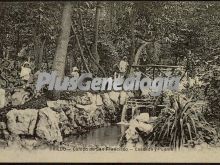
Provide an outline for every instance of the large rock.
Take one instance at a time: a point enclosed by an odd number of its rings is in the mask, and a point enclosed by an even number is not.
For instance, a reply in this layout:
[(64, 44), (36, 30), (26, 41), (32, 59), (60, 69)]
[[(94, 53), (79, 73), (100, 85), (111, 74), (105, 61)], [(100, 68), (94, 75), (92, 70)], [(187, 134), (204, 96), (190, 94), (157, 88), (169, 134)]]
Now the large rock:
[(4, 122), (0, 122), (0, 130), (5, 130), (6, 128), (6, 124)]
[(106, 108), (111, 112), (115, 112), (115, 107), (113, 103), (110, 98), (108, 93), (105, 93), (101, 95), (103, 102)]
[(60, 123), (64, 123), (68, 122), (68, 118), (64, 112), (65, 111), (61, 110), (57, 113), (59, 113), (59, 121)]
[(10, 135), (10, 133), (6, 130), (1, 131), (3, 132), (4, 138), (4, 139), (8, 140), (6, 139), (9, 139)]
[(69, 110), (65, 111), (65, 113), (69, 120), (71, 125), (73, 128), (77, 128), (77, 125), (75, 121), (75, 116), (78, 110), (77, 108), (73, 107), (72, 106)]
[(119, 103), (120, 105), (124, 105), (129, 97), (129, 96), (125, 91), (121, 91), (120, 94), (119, 99)]
[(64, 111), (60, 109), (58, 113), (59, 113), (59, 122), (60, 130), (62, 134), (67, 135), (71, 133), (71, 131), (70, 124), (68, 123), (70, 123), (68, 118), (64, 112)]
[(101, 96), (100, 95), (96, 95), (96, 105), (98, 106), (102, 106), (103, 105), (103, 101)]
[(89, 99), (91, 105), (92, 104), (97, 104), (95, 105), (99, 106), (103, 105), (103, 102), (101, 96), (98, 94), (93, 94), (89, 92), (86, 93), (86, 94)]
[(87, 105), (92, 104), (93, 101), (90, 99), (92, 94), (89, 92), (87, 92), (81, 96), (77, 96), (75, 99), (76, 103), (78, 104)]
[(142, 122), (139, 122), (136, 126), (139, 130), (148, 134), (149, 133), (153, 131), (153, 126), (151, 124), (147, 124)]
[(131, 126), (126, 130), (125, 135), (127, 141), (131, 140), (135, 140), (138, 139), (139, 136), (137, 131), (136, 130), (134, 126)]
[(38, 114), (38, 110), (32, 109), (18, 110), (14, 109), (10, 111), (9, 111), (6, 116), (7, 118), (7, 126), (9, 131), (14, 134), (21, 135), (19, 134), (28, 135), (33, 135), (36, 124)]
[[(146, 113), (142, 118), (140, 117), (139, 117), (141, 120), (134, 119), (129, 122), (129, 128), (138, 128), (138, 130), (146, 133), (149, 133), (153, 131), (153, 126), (150, 124), (149, 124), (142, 122), (147, 120), (145, 119), (148, 119), (147, 121), (149, 121), (149, 117)], [(148, 118), (146, 117), (148, 116)], [(145, 120), (142, 120), (143, 119)]]
[(20, 89), (16, 89), (15, 93), (11, 96), (12, 105), (13, 105), (15, 106), (24, 104), (29, 98), (30, 93), (26, 91), (22, 88), (18, 88)]
[(54, 111), (47, 107), (46, 108), (40, 109), (39, 112), (39, 120), (37, 124), (36, 131), (37, 136), (43, 139), (45, 139), (50, 142), (56, 142), (54, 141), (61, 142), (63, 140), (61, 134), (61, 132), (59, 128), (59, 123), (60, 115)]
[(105, 106), (108, 106), (112, 104), (112, 102), (110, 98), (108, 93), (105, 93), (101, 95), (103, 102)]
[(33, 139), (21, 139), (20, 143), (21, 143), (22, 148), (26, 149), (31, 151), (32, 150), (36, 147), (37, 147), (39, 142), (37, 140)]
[(47, 101), (47, 106), (51, 108), (60, 108), (60, 107), (74, 103), (75, 102), (69, 102), (66, 100), (59, 100), (55, 101)]
[(21, 138), (17, 135), (13, 134), (9, 136), (9, 138), (7, 142), (8, 143), (7, 146), (8, 144), (8, 149), (18, 151), (22, 149), (21, 140)]
[(47, 106), (51, 108), (59, 108), (60, 106), (57, 101), (47, 101)]
[(142, 113), (134, 118), (136, 119), (136, 120), (140, 122), (149, 122), (150, 116), (149, 118), (149, 113)]
[(120, 92), (112, 91), (110, 93), (109, 91), (109, 96), (112, 101), (116, 104), (118, 104), (119, 100), (119, 98)]
[(95, 95), (89, 92), (86, 92), (86, 96), (88, 97), (90, 102), (92, 103), (90, 104), (96, 104), (96, 99)]
[(149, 122), (150, 123), (155, 123), (157, 121), (158, 117), (157, 117), (153, 116), (155, 117), (150, 117)]
[(81, 97), (80, 96), (76, 96), (74, 99), (74, 100), (76, 103), (77, 104), (81, 104)]
[(4, 107), (6, 103), (5, 90), (1, 88), (0, 89), (0, 108), (3, 108)]
[(92, 112), (90, 111), (94, 111), (98, 108), (97, 107), (95, 104), (87, 105), (76, 104), (76, 106), (77, 108), (82, 110), (88, 113)]

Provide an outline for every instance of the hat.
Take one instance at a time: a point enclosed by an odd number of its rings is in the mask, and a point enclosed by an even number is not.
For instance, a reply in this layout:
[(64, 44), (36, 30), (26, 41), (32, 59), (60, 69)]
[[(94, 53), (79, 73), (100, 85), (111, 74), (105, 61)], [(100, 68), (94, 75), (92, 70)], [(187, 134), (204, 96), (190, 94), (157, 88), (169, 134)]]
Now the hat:
[(23, 66), (27, 65), (30, 66), (30, 63), (28, 62), (24, 62)]
[(73, 67), (73, 70), (71, 71), (79, 71), (79, 69), (77, 67)]
[(124, 56), (123, 59), (127, 59), (127, 56)]

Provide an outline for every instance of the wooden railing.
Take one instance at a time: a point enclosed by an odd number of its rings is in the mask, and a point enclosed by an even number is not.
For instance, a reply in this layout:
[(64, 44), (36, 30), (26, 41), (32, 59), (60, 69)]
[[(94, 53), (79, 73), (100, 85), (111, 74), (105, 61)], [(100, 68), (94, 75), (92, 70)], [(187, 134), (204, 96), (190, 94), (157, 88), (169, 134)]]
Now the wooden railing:
[(132, 111), (132, 118), (134, 117), (135, 111), (139, 108), (145, 107), (143, 108), (154, 110), (156, 105), (155, 104), (156, 98), (152, 97), (149, 98), (145, 98), (141, 99), (131, 98), (130, 99), (126, 101), (125, 105), (123, 106), (121, 118), (121, 122), (127, 122), (125, 118), (126, 118), (128, 108), (129, 109), (133, 110)]

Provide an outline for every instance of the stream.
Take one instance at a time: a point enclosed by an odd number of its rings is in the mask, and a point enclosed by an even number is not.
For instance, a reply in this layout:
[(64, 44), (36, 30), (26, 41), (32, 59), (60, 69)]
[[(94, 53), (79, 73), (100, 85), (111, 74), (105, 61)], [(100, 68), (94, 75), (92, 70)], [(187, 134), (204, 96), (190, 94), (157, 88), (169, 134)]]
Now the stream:
[(75, 135), (65, 138), (64, 141), (68, 143), (69, 142), (77, 144), (88, 145), (103, 145), (114, 146), (118, 145), (120, 139), (122, 134), (123, 131), (124, 133), (124, 126), (118, 125), (111, 125), (113, 126), (108, 126), (95, 129), (94, 129), (87, 133), (80, 135)]

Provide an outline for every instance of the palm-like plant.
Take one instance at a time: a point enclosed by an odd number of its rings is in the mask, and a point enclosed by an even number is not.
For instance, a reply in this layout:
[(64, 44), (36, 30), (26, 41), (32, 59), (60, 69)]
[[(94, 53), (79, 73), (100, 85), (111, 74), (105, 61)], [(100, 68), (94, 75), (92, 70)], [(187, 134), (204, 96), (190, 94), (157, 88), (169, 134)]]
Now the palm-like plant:
[(216, 134), (215, 129), (211, 127), (209, 123), (207, 123), (202, 114), (200, 106), (196, 106), (196, 102), (189, 100), (184, 99), (179, 96), (178, 95), (176, 100), (172, 95), (170, 98), (170, 106), (163, 109), (156, 122), (154, 126), (154, 131), (146, 137), (146, 141), (151, 140), (154, 145), (164, 145), (169, 146), (173, 148), (178, 148), (182, 146), (190, 141), (193, 142), (200, 140), (204, 141), (208, 143), (212, 141)]

